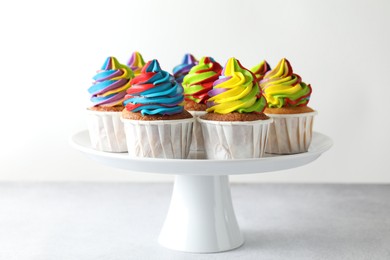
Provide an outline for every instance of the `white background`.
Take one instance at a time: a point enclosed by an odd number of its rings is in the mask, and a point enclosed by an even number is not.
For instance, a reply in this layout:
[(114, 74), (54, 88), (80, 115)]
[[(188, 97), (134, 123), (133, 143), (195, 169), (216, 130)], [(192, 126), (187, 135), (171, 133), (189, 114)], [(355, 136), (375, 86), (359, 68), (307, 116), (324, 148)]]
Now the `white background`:
[(229, 57), (237, 57), (244, 66), (251, 67), (265, 58), (273, 68), (282, 57), (289, 59), (295, 72), (314, 87), (310, 105), (320, 112), (313, 128), (331, 137), (334, 142), (333, 148), (310, 165), (282, 172), (232, 177), (232, 181), (325, 182), (390, 182), (389, 160), (390, 132), (389, 116), (390, 78), (390, 1), (322, 1), (243, 1), (204, 0), (190, 1), (38, 1), (0, 1), (0, 73), (1, 77), (0, 128), (0, 180), (47, 180), (54, 181), (71, 180), (94, 181), (152, 181), (171, 180), (172, 176), (132, 173), (105, 167), (87, 158), (68, 144), (68, 138), (75, 132), (86, 128), (84, 109), (90, 105), (87, 90), (97, 69), (101, 67), (106, 57), (112, 55), (125, 63), (133, 51), (139, 50), (146, 60), (157, 58), (164, 69), (169, 71), (180, 62), (184, 53), (191, 52), (198, 58), (205, 55), (212, 56), (223, 65)]

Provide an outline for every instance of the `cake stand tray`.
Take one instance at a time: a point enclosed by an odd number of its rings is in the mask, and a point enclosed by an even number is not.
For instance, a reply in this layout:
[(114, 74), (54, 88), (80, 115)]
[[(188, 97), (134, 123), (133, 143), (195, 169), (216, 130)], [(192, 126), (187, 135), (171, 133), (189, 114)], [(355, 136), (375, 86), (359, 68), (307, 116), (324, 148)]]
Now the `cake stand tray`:
[[(312, 141), (308, 152), (291, 155), (267, 155), (263, 158), (253, 159), (219, 160), (195, 159), (166, 159), (144, 158), (130, 158), (127, 153), (110, 153), (98, 151), (91, 148), (88, 130), (75, 133), (70, 140), (71, 145), (91, 158), (109, 166), (136, 172), (164, 174), (175, 174), (175, 181), (171, 201), (167, 216), (159, 237), (159, 243), (168, 248), (181, 251), (197, 253), (205, 253), (220, 252), (234, 249), (242, 245), (244, 240), (236, 219), (232, 203), (228, 175), (259, 173), (283, 170), (305, 165), (315, 160), (332, 146), (332, 140), (323, 134), (314, 131)], [(202, 153), (191, 153), (190, 158), (202, 158)]]

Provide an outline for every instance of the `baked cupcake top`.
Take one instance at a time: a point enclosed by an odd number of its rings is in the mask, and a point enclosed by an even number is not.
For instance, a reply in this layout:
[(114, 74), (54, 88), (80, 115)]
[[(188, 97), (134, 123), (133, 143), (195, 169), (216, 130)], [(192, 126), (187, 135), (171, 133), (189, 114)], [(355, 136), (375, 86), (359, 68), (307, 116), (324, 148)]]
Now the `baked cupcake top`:
[(100, 106), (101, 107), (107, 107), (122, 106), (126, 94), (126, 90), (130, 87), (130, 81), (134, 76), (133, 71), (127, 66), (119, 63), (115, 57), (108, 57), (104, 63), (102, 67), (93, 78), (94, 81), (92, 86), (88, 90), (89, 94), (91, 94), (91, 100), (94, 107)]
[(293, 73), (292, 67), (287, 59), (283, 58), (274, 69), (266, 73), (265, 77), (260, 81), (260, 85), (267, 100), (268, 107), (273, 108), (289, 107), (306, 106), (309, 101), (312, 90), (310, 84), (303, 83), (299, 75)]
[(143, 115), (171, 115), (183, 112), (183, 104), (184, 98), (183, 93), (183, 89), (168, 72), (162, 70), (157, 60), (154, 59), (148, 62), (143, 68), (140, 75), (139, 75), (130, 81), (131, 86), (127, 91), (124, 103), (126, 110), (132, 112), (139, 112)]
[(142, 69), (145, 64), (145, 62), (142, 56), (139, 52), (135, 51), (136, 52), (133, 52), (127, 64), (132, 70), (133, 71), (135, 76), (138, 76), (141, 72)]
[(252, 72), (242, 66), (239, 61), (234, 58), (230, 58), (227, 62), (218, 80), (214, 82), (212, 90), (208, 92), (209, 98), (207, 102), (208, 107), (206, 111), (221, 114), (226, 114), (234, 112), (243, 113), (251, 113), (253, 112), (262, 113), (266, 106), (266, 101), (258, 85), (255, 77)]
[(205, 104), (209, 97), (208, 93), (212, 88), (214, 82), (218, 79), (221, 74), (222, 70), (222, 66), (211, 57), (202, 57), (199, 62), (199, 64), (193, 67), (190, 71), (185, 77), (182, 84), (183, 85), (185, 98), (187, 100), (191, 100), (197, 103), (201, 104)]
[(269, 64), (264, 60), (257, 65), (251, 68), (250, 71), (255, 75), (256, 79), (258, 82), (263, 79), (264, 76), (267, 72), (271, 70), (271, 68)]
[(183, 82), (184, 77), (188, 74), (192, 67), (196, 65), (198, 62), (195, 57), (191, 54), (185, 54), (182, 60), (181, 64), (178, 65), (173, 68), (173, 74), (176, 81), (180, 84)]

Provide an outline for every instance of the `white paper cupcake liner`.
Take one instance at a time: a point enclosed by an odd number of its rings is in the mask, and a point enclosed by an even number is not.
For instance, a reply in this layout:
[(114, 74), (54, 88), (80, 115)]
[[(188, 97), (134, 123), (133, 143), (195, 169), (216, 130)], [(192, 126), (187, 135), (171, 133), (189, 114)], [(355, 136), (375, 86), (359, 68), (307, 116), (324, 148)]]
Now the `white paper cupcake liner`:
[(127, 142), (129, 156), (134, 157), (168, 158), (171, 159), (186, 159), (189, 154), (192, 136), (192, 130), (194, 118), (174, 120), (154, 121), (131, 120), (121, 118), (124, 124)]
[(206, 120), (199, 118), (197, 119), (201, 123), (204, 140), (205, 151), (207, 159), (232, 159), (255, 158), (263, 157), (267, 140), (269, 126), (273, 119), (239, 122), (233, 121), (229, 122)]
[(87, 110), (87, 121), (88, 127), (92, 148), (102, 151), (109, 152), (127, 152), (126, 138), (124, 129), (123, 124), (121, 121), (121, 112), (111, 112), (99, 111)]
[(277, 154), (293, 154), (298, 153), (307, 152), (311, 142), (312, 138), (312, 133), (314, 117), (318, 114), (315, 110), (314, 112), (297, 114), (266, 114), (273, 119), (273, 123), (270, 125), (269, 134), (268, 140), (266, 148), (266, 153)]
[(192, 140), (190, 148), (191, 151), (204, 151), (204, 141), (203, 137), (202, 128), (198, 120), (196, 120), (196, 117), (197, 118), (206, 114), (206, 111), (187, 111), (190, 112), (193, 116), (195, 118), (193, 126), (192, 136)]

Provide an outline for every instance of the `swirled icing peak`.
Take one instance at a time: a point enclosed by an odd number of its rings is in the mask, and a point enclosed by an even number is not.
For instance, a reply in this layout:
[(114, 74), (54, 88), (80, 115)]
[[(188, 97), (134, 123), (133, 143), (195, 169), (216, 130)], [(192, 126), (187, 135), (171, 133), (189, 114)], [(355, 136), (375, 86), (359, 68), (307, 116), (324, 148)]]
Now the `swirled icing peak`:
[(187, 100), (191, 100), (198, 103), (206, 104), (207, 99), (209, 98), (208, 93), (212, 88), (214, 83), (218, 78), (221, 74), (222, 70), (222, 66), (211, 57), (202, 57), (198, 65), (194, 66), (190, 71), (184, 78), (182, 85), (183, 85), (185, 98)]
[(143, 115), (170, 115), (180, 113), (184, 110), (183, 105), (184, 98), (182, 86), (177, 83), (174, 79), (174, 77), (167, 72), (162, 70), (157, 60), (154, 59), (148, 62), (143, 68), (140, 75), (131, 80), (131, 86), (127, 91), (124, 103), (127, 110), (133, 112), (139, 112)]
[(264, 75), (271, 69), (270, 65), (264, 60), (257, 65), (251, 68), (250, 70), (256, 77), (256, 79), (258, 82), (263, 79)]
[(195, 57), (191, 54), (185, 54), (181, 63), (173, 68), (173, 74), (177, 82), (180, 84), (183, 82), (183, 78), (188, 74), (192, 67), (196, 65), (198, 62)]
[(234, 58), (230, 58), (227, 62), (218, 80), (214, 82), (212, 90), (208, 93), (210, 97), (207, 103), (208, 109), (205, 111), (223, 114), (227, 114), (232, 112), (247, 113), (255, 112), (260, 113), (264, 111), (266, 105), (266, 101), (252, 72), (251, 72), (242, 66), (239, 61)]
[(137, 76), (140, 74), (142, 69), (145, 64), (145, 62), (142, 56), (139, 52), (135, 51), (136, 52), (133, 52), (127, 64), (133, 71), (135, 76)]
[(102, 67), (93, 78), (94, 81), (92, 86), (87, 91), (92, 95), (91, 100), (94, 106), (99, 106), (110, 107), (122, 105), (122, 103), (126, 94), (126, 90), (130, 87), (130, 81), (134, 76), (133, 71), (127, 66), (119, 63), (115, 57), (108, 57), (104, 63)]
[(309, 101), (312, 90), (310, 84), (303, 83), (299, 75), (293, 73), (292, 67), (287, 59), (283, 58), (277, 65), (274, 69), (268, 72), (260, 82), (260, 85), (263, 91), (268, 103), (268, 107), (273, 108), (287, 107), (296, 106), (305, 106)]

